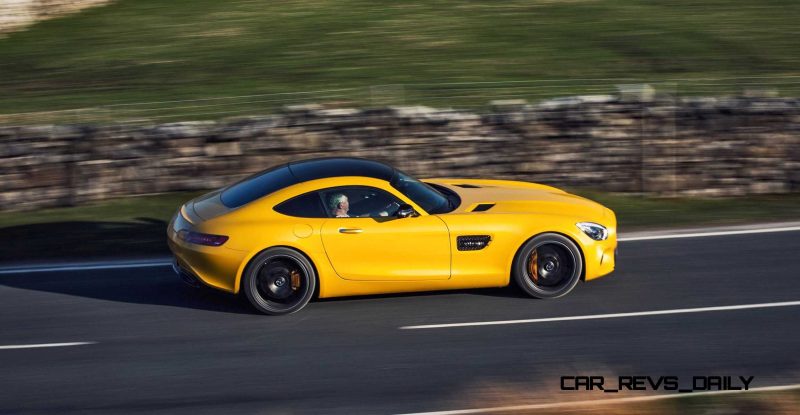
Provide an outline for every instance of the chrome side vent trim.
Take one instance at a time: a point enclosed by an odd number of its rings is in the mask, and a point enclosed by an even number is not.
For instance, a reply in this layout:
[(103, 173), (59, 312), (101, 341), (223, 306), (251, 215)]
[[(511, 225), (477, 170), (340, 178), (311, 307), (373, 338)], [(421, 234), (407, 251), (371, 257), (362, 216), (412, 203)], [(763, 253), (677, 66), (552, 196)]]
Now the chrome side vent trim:
[(472, 209), (472, 212), (483, 212), (488, 210), (495, 206), (495, 204), (493, 203), (481, 203), (476, 206), (476, 207)]
[(489, 243), (491, 239), (489, 235), (466, 235), (462, 236), (457, 236), (457, 249), (460, 251), (469, 251), (480, 250), (486, 247)]

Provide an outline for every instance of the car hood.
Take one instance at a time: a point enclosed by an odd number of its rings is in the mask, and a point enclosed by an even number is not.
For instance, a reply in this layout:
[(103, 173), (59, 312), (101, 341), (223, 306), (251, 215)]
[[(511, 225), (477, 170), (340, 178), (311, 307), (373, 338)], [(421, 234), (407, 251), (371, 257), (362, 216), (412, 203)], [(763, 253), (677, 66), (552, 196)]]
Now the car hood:
[(581, 220), (601, 222), (613, 215), (611, 211), (598, 203), (553, 187), (534, 183), (502, 180), (462, 179), (444, 179), (436, 178), (423, 181), (443, 186), (457, 193), (461, 199), (459, 207), (451, 213), (499, 214), (510, 213), (532, 213), (566, 215), (573, 216)]

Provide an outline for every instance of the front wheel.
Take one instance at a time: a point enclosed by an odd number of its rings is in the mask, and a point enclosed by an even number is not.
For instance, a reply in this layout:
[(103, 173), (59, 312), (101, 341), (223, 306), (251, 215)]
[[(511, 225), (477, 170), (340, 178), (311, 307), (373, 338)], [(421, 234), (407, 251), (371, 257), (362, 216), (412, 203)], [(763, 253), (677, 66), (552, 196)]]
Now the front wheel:
[(314, 293), (316, 285), (316, 276), (312, 265), (307, 258), (295, 250), (281, 247), (274, 247), (266, 250), (257, 255), (246, 268), (242, 282), (244, 291), (250, 303), (260, 312), (271, 315), (281, 315), (293, 313), (303, 308), (310, 300)]
[(514, 279), (518, 286), (531, 296), (537, 298), (556, 298), (565, 295), (575, 287), (580, 279), (583, 268), (583, 261), (578, 247), (569, 239), (561, 235), (549, 233), (536, 236), (525, 243), (520, 249), (514, 261), (512, 272)]

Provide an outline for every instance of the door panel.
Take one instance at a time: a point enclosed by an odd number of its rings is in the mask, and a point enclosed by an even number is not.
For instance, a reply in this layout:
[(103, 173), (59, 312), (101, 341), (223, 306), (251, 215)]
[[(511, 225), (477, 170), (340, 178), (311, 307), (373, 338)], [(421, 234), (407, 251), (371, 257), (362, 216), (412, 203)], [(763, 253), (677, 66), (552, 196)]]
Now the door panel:
[(351, 280), (393, 281), (442, 280), (450, 278), (450, 267), (451, 259), (449, 233), (445, 224), (439, 217), (429, 215), (406, 218), (385, 217), (373, 218), (331, 218), (322, 225), (322, 238), (325, 249), (332, 266), (340, 277)]

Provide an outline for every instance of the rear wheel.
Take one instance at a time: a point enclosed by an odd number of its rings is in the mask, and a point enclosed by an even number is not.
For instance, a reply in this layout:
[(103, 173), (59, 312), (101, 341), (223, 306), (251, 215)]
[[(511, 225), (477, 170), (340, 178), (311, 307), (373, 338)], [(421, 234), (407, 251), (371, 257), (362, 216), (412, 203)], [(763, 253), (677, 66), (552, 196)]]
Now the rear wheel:
[(514, 261), (512, 272), (517, 285), (530, 295), (536, 298), (556, 298), (565, 295), (575, 287), (580, 279), (583, 268), (582, 258), (579, 249), (570, 239), (558, 234), (547, 233), (535, 237), (525, 243), (520, 249)]
[(273, 315), (282, 315), (295, 312), (303, 308), (310, 300), (313, 295), (316, 285), (316, 277), (312, 264), (301, 254), (293, 249), (278, 247), (265, 250), (256, 256), (247, 267), (242, 282), (244, 291), (250, 303), (262, 313)]

